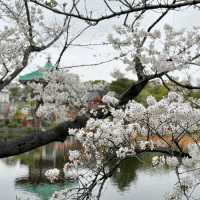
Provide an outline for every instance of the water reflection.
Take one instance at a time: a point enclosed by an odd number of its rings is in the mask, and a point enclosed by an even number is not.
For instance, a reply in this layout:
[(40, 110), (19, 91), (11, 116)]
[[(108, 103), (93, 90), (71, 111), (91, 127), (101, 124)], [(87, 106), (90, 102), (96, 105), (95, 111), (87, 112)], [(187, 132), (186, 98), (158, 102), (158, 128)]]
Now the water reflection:
[[(42, 147), (35, 150), (22, 155), (13, 157), (12, 159), (16, 159), (20, 160), (21, 163), (27, 165), (29, 170), (28, 169), (28, 174), (24, 177), (19, 177), (16, 181), (16, 183), (23, 183), (28, 182), (32, 184), (47, 183), (47, 180), (44, 175), (45, 171), (51, 168), (57, 168), (61, 170), (66, 162), (68, 161), (68, 157), (67, 157), (69, 148), (70, 149), (79, 149), (81, 145), (77, 142), (73, 140), (69, 140), (64, 143), (53, 143)], [(9, 158), (4, 161), (8, 162)]]
[[(156, 169), (152, 168), (151, 161), (153, 156), (156, 156), (149, 153), (147, 153), (135, 158), (128, 159), (122, 162), (119, 167), (111, 178), (113, 182), (118, 188), (121, 192), (126, 191), (128, 187), (132, 184), (136, 183), (138, 177), (139, 171), (148, 171), (148, 173), (153, 175), (154, 174), (160, 172), (158, 173), (162, 173), (162, 170), (160, 169)], [(171, 171), (171, 169), (167, 168), (165, 168), (163, 172), (166, 174), (166, 173)]]
[[(69, 140), (64, 143), (53, 143), (24, 154), (1, 160), (0, 161), (0, 180), (3, 178), (4, 183), (7, 184), (7, 188), (3, 193), (0, 193), (0, 199), (6, 199), (13, 200), (17, 197), (23, 197), (28, 196), (32, 199), (48, 200), (54, 191), (60, 190), (65, 188), (74, 186), (77, 182), (67, 181), (61, 182), (54, 184), (49, 183), (43, 173), (48, 169), (56, 167), (61, 170), (68, 159), (67, 156), (68, 149), (80, 149), (80, 144), (73, 140)], [(112, 199), (132, 199), (133, 194), (142, 200), (149, 199), (148, 195), (140, 197), (144, 190), (138, 192), (137, 188), (144, 184), (142, 180), (146, 180), (150, 186), (148, 187), (150, 188), (158, 193), (155, 197), (154, 199), (163, 199), (163, 194), (172, 187), (176, 180), (175, 176), (170, 169), (164, 169), (156, 170), (151, 167), (151, 154), (146, 154), (141, 157), (132, 159), (128, 159), (121, 163), (119, 167), (107, 184), (106, 190), (103, 196), (103, 200)], [(152, 189), (151, 184), (157, 185), (157, 187), (161, 187), (159, 179), (160, 177), (165, 178), (171, 178), (172, 181), (166, 181), (159, 193), (156, 188)], [(110, 197), (110, 193), (116, 197), (114, 198)], [(7, 173), (10, 169), (11, 172)]]
[(128, 186), (129, 186), (131, 182), (135, 181), (137, 178), (136, 170), (141, 166), (141, 163), (136, 159), (128, 159), (121, 163), (121, 164), (117, 170), (114, 174), (112, 178), (112, 180), (117, 186), (120, 191), (125, 191)]
[[(39, 197), (43, 200), (49, 199), (53, 192), (57, 190), (64, 189), (67, 185), (67, 187), (71, 187), (74, 183), (68, 181), (64, 183), (62, 182), (55, 184), (49, 184), (49, 183), (44, 175), (44, 172), (49, 169), (55, 167), (62, 170), (64, 164), (67, 160), (67, 153), (68, 149), (75, 149), (80, 148), (79, 143), (69, 140), (64, 143), (55, 143), (39, 148), (27, 153), (9, 158), (1, 160), (0, 163), (3, 165), (0, 165), (0, 180), (3, 180), (3, 173), (6, 173), (10, 168), (14, 176), (10, 176), (10, 173), (6, 175), (6, 177), (4, 180), (7, 185), (7, 194), (2, 195), (0, 192), (0, 199), (14, 199), (24, 196), (31, 196), (31, 199), (38, 199)], [(24, 166), (26, 167), (26, 171), (23, 170)], [(7, 177), (10, 181), (6, 181)], [(23, 173), (17, 173), (23, 171)]]

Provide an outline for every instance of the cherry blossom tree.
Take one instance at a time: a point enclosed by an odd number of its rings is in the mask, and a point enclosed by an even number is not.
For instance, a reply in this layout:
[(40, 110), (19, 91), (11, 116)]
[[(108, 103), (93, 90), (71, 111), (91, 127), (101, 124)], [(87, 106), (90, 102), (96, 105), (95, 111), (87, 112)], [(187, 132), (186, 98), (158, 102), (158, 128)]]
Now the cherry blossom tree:
[[(72, 176), (79, 181), (79, 186), (74, 189), (55, 193), (52, 199), (100, 199), (101, 193), (106, 180), (110, 177), (123, 160), (145, 152), (157, 152), (165, 154), (171, 157), (157, 157), (152, 160), (153, 166), (161, 166), (165, 164), (176, 166), (177, 174), (180, 185), (176, 192), (183, 191), (187, 199), (189, 197), (185, 188), (181, 186), (182, 182), (179, 169), (182, 163), (186, 166), (191, 163), (198, 161), (198, 139), (194, 140), (197, 144), (191, 151), (185, 151), (180, 144), (181, 140), (186, 134), (192, 137), (194, 132), (199, 131), (200, 121), (200, 102), (196, 99), (186, 100), (182, 94), (174, 91), (169, 92), (168, 96), (159, 101), (151, 96), (147, 98), (147, 107), (134, 100), (150, 80), (160, 79), (164, 86), (166, 78), (178, 87), (188, 89), (200, 89), (198, 86), (194, 86), (190, 83), (181, 83), (173, 76), (173, 72), (189, 68), (193, 65), (199, 66), (200, 62), (199, 45), (199, 27), (195, 27), (191, 30), (177, 30), (169, 25), (165, 25), (161, 30), (155, 30), (156, 26), (168, 13), (178, 9), (185, 9), (191, 5), (194, 9), (199, 9), (200, 1), (196, 0), (191, 1), (185, 0), (157, 1), (131, 1), (123, 0), (109, 1), (105, 0), (101, 1), (103, 13), (95, 12), (95, 7), (89, 5), (86, 1), (74, 0), (70, 2), (50, 0), (46, 1), (40, 0), (2, 1), (0, 3), (2, 25), (0, 33), (1, 79), (0, 90), (9, 84), (27, 65), (30, 59), (34, 59), (34, 54), (42, 51), (57, 43), (59, 39), (64, 38), (56, 65), (57, 69), (64, 53), (83, 32), (92, 26), (96, 26), (101, 22), (116, 17), (124, 18), (121, 25), (115, 26), (115, 33), (108, 35), (108, 41), (119, 54), (116, 59), (120, 59), (126, 66), (126, 70), (134, 73), (137, 77), (137, 81), (118, 98), (109, 93), (102, 98), (102, 103), (95, 112), (85, 109), (85, 100), (84, 95), (92, 86), (83, 84), (76, 75), (58, 70), (47, 72), (44, 84), (34, 83), (30, 85), (34, 90), (34, 100), (41, 102), (37, 114), (47, 113), (53, 110), (60, 114), (61, 119), (65, 119), (66, 106), (74, 106), (79, 107), (80, 111), (74, 120), (61, 122), (57, 127), (46, 131), (40, 131), (36, 134), (31, 134), (22, 138), (6, 142), (0, 142), (0, 157), (6, 157), (25, 152), (54, 141), (64, 141), (69, 135), (78, 139), (83, 147), (82, 153), (77, 151), (69, 151), (69, 162), (65, 164), (63, 171), (67, 174), (70, 170)], [(145, 28), (141, 25), (146, 13), (153, 10), (160, 11), (159, 15), (152, 24)], [(86, 26), (75, 36), (69, 37), (71, 20), (79, 20)], [(52, 182), (59, 179), (59, 172), (56, 168), (45, 173), (48, 179)], [(44, 18), (50, 15), (58, 19), (58, 23), (52, 24)], [(94, 162), (88, 173), (80, 168)], [(152, 141), (150, 135), (155, 135), (160, 138), (159, 142)], [(164, 135), (171, 135), (170, 141), (165, 139)], [(114, 72), (115, 76), (119, 75), (123, 77), (122, 72)], [(138, 135), (143, 135), (143, 140), (137, 140)], [(194, 188), (197, 181), (193, 181)]]
[[(41, 6), (31, 3), (27, 0), (13, 1), (12, 0), (6, 1), (2, 0), (0, 3), (1, 16), (0, 17), (1, 24), (0, 35), (0, 45), (1, 51), (0, 55), (1, 69), (0, 73), (1, 75), (1, 79), (0, 88), (1, 90), (13, 80), (28, 64), (38, 53), (43, 51), (51, 47), (59, 46), (59, 41), (64, 38), (65, 44), (61, 46), (61, 50), (68, 48), (69, 44), (82, 34), (89, 26), (81, 30), (77, 33), (73, 33), (73, 37), (71, 34), (71, 31), (69, 27), (71, 26), (71, 18), (66, 16), (59, 17), (55, 15), (45, 11)], [(71, 6), (71, 11), (76, 7), (76, 3)], [(49, 18), (53, 19), (50, 22)], [(59, 65), (59, 62), (56, 64)]]

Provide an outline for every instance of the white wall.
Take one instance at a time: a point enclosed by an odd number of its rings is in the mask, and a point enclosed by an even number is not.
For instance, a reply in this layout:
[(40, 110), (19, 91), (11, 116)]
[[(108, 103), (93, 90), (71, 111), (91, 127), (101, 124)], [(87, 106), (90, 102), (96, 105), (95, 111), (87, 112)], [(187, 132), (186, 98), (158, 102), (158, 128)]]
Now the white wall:
[(4, 102), (9, 103), (9, 92), (6, 90), (2, 90), (0, 93), (0, 104), (2, 102), (6, 103)]

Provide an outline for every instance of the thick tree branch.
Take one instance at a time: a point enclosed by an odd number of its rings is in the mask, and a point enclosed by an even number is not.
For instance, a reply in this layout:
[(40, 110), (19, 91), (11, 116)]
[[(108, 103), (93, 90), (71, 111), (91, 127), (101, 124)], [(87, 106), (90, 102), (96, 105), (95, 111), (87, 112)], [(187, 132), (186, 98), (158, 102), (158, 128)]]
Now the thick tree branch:
[(104, 20), (113, 18), (119, 16), (125, 15), (131, 13), (137, 12), (145, 10), (149, 10), (168, 9), (174, 9), (188, 6), (192, 6), (200, 4), (200, 0), (186, 1), (182, 2), (178, 2), (174, 4), (173, 3), (169, 4), (165, 3), (151, 4), (144, 5), (140, 4), (141, 5), (134, 7), (136, 6), (129, 7), (128, 9), (124, 10), (117, 11), (113, 13), (107, 15), (103, 15), (100, 17), (90, 17), (83, 15), (79, 13), (79, 14), (65, 12), (56, 8), (51, 7), (36, 0), (30, 0), (31, 2), (36, 4), (53, 12), (60, 15), (70, 16), (78, 19), (87, 21), (88, 22), (94, 22), (95, 24), (99, 22)]
[(3, 58), (1, 58), (2, 60), (2, 64), (6, 71), (4, 75), (1, 77), (0, 82), (3, 82), (4, 78), (8, 75), (9, 71), (4, 61), (3, 62)]
[[(82, 117), (77, 117), (75, 121), (73, 122), (67, 121), (69, 122), (64, 122), (59, 125), (55, 128), (51, 130), (44, 132), (39, 132), (14, 140), (8, 141), (4, 141), (0, 142), (0, 158), (7, 157), (14, 155), (15, 155), (29, 151), (33, 149), (47, 144), (56, 141), (64, 141), (69, 134), (68, 133), (69, 128), (77, 128), (77, 129), (85, 127), (86, 123), (89, 118), (84, 116)], [(162, 74), (158, 74), (146, 77), (147, 78), (141, 81), (140, 81), (129, 88), (122, 96), (120, 100), (120, 105), (124, 105), (125, 104), (131, 99), (132, 99), (138, 95), (147, 83), (148, 81), (152, 79), (163, 75), (165, 73), (160, 73)], [(103, 118), (105, 116), (99, 116)]]
[(40, 47), (33, 45), (28, 46), (24, 51), (23, 57), (22, 61), (21, 66), (17, 67), (10, 75), (11, 76), (7, 76), (7, 78), (5, 78), (3, 82), (0, 83), (0, 91), (6, 86), (11, 83), (12, 80), (16, 78), (17, 75), (27, 66), (29, 59), (30, 56), (32, 52), (39, 52), (44, 50), (48, 48), (54, 44), (56, 42), (57, 42), (62, 35), (65, 30), (65, 28), (64, 30), (67, 20), (68, 17), (66, 17), (64, 21), (62, 29), (49, 43), (45, 45)]
[(30, 13), (27, 0), (24, 0), (25, 7), (27, 18), (27, 22), (29, 27), (28, 31), (29, 35), (29, 37), (28, 37), (30, 45), (34, 44), (33, 43), (33, 36), (32, 25), (31, 20)]
[(68, 135), (69, 137), (68, 130), (71, 128), (79, 128), (84, 127), (88, 119), (89, 118), (83, 117), (77, 117), (76, 121), (71, 122), (71, 121), (61, 123), (61, 124), (54, 128), (45, 132), (40, 131), (42, 132), (33, 133), (25, 137), (7, 141), (0, 141), (0, 158), (8, 157), (11, 156), (26, 152), (36, 148), (47, 144), (55, 141), (59, 141), (63, 142), (66, 138)]
[(139, 94), (147, 84), (149, 80), (148, 79), (145, 79), (141, 80), (136, 83), (135, 83), (130, 87), (121, 95), (119, 104), (120, 106), (125, 104), (128, 103), (129, 100), (133, 99), (137, 96), (139, 95)]
[(144, 150), (142, 150), (138, 148), (135, 149), (136, 153), (136, 154), (140, 154), (148, 152), (161, 153), (166, 154), (170, 156), (182, 157), (186, 157), (190, 158), (192, 157), (188, 154), (190, 153), (186, 153), (181, 151), (172, 150), (171, 148), (163, 147), (157, 147), (152, 150), (149, 148), (148, 148)]
[(33, 51), (31, 46), (29, 46), (24, 52), (24, 54), (22, 62), (22, 66), (15, 69), (15, 70), (10, 76), (5, 79), (4, 80), (0, 85), (0, 91), (12, 81), (22, 70), (26, 67), (28, 63), (29, 57), (32, 51)]
[(153, 79), (162, 77), (162, 76), (167, 74), (169, 72), (167, 71), (165, 72), (157, 73), (153, 75), (146, 76), (141, 80), (139, 80), (139, 81), (135, 83), (131, 86), (121, 95), (119, 104), (120, 106), (125, 104), (128, 103), (129, 100), (133, 99), (139, 95), (139, 94), (147, 84), (148, 82), (149, 81)]

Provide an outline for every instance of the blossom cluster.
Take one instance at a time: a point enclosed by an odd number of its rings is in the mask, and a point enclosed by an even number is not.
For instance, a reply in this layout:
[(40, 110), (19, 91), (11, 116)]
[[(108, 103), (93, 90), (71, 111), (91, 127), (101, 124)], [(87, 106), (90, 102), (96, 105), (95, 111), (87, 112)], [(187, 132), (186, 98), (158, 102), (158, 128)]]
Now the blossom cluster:
[(176, 167), (179, 163), (177, 157), (173, 156), (165, 156), (161, 155), (163, 156), (154, 156), (152, 159), (152, 165), (155, 167), (161, 167), (165, 165), (167, 165), (171, 167)]
[(89, 83), (85, 83), (81, 82), (78, 75), (71, 73), (67, 71), (57, 70), (44, 70), (44, 79), (45, 85), (44, 83), (32, 82), (28, 84), (33, 90), (33, 98), (31, 95), (30, 100), (37, 101), (41, 101), (42, 99), (43, 104), (38, 107), (37, 114), (38, 116), (48, 118), (53, 113), (57, 119), (61, 121), (69, 119), (68, 113), (72, 111), (79, 112), (82, 108), (87, 106), (88, 98), (90, 91), (95, 91), (95, 90), (104, 88), (105, 84), (101, 83), (95, 84)]
[[(65, 164), (64, 168), (65, 176), (70, 177), (77, 178), (81, 177), (78, 169), (80, 166), (80, 159), (83, 158), (90, 162), (96, 160), (96, 170), (102, 169), (109, 158), (113, 157), (117, 160), (122, 160), (136, 155), (138, 150), (144, 151), (147, 149), (153, 151), (156, 146), (155, 142), (151, 140), (145, 141), (144, 139), (147, 134), (159, 134), (162, 136), (171, 133), (176, 136), (176, 135), (188, 133), (199, 129), (200, 116), (200, 112), (198, 108), (194, 108), (191, 103), (184, 100), (183, 96), (175, 92), (169, 92), (168, 96), (159, 101), (151, 96), (147, 98), (147, 107), (135, 101), (130, 101), (122, 108), (115, 108), (112, 106), (108, 106), (107, 108), (111, 114), (108, 118), (102, 119), (94, 118), (90, 118), (84, 128), (78, 129), (69, 129), (69, 133), (75, 137), (82, 145), (83, 157), (78, 150), (69, 151), (69, 162)], [(200, 159), (199, 154), (199, 149), (198, 145), (191, 145), (187, 148), (192, 158), (183, 157), (181, 160), (174, 156), (154, 156), (152, 159), (152, 165), (155, 167), (161, 167), (165, 165), (172, 167), (181, 166), (182, 171), (189, 169), (191, 166), (198, 168)], [(188, 178), (182, 178), (181, 180), (185, 185), (189, 185)], [(194, 184), (199, 176), (193, 172), (195, 177)], [(142, 137), (139, 139), (139, 134)], [(172, 197), (175, 194), (171, 194)]]
[(116, 152), (117, 157), (121, 159), (125, 158), (129, 156), (134, 156), (136, 154), (134, 150), (134, 148), (130, 149), (127, 147), (120, 147)]
[(119, 100), (118, 99), (114, 97), (109, 95), (105, 95), (104, 97), (103, 95), (102, 102), (109, 105), (116, 106), (118, 104)]
[(182, 167), (181, 170), (182, 171), (186, 171), (186, 170), (191, 168), (192, 166), (195, 170), (196, 167), (198, 170), (199, 166), (200, 157), (199, 154), (199, 145), (198, 143), (196, 144), (192, 144), (188, 145), (188, 152), (191, 157), (192, 158), (186, 157), (180, 158), (179, 160), (174, 156), (156, 156), (152, 157), (152, 164), (155, 168), (156, 167), (160, 166), (159, 167), (163, 166), (167, 164), (168, 166), (175, 167), (180, 165)]
[[(119, 56), (123, 58), (121, 59), (126, 66), (126, 70), (135, 73), (135, 62), (134, 57), (139, 57), (142, 63), (145, 68), (144, 70), (146, 74), (152, 74), (160, 72), (179, 70), (185, 69), (189, 67), (191, 63), (195, 61), (196, 64), (199, 64), (200, 60), (195, 56), (198, 55), (200, 45), (199, 47), (200, 36), (199, 38), (200, 27), (195, 27), (191, 30), (187, 30), (183, 29), (177, 31), (171, 26), (167, 24), (163, 27), (163, 30), (155, 30), (151, 32), (146, 31), (144, 28), (141, 28), (141, 22), (138, 21), (134, 26), (134, 28), (127, 26), (114, 26), (115, 33), (108, 35), (108, 41), (112, 43), (114, 49), (119, 51)], [(115, 71), (113, 74), (114, 77), (123, 77), (123, 73), (119, 71)]]
[(64, 165), (63, 170), (64, 173), (66, 178), (75, 179), (77, 179), (79, 176), (79, 166), (82, 164), (81, 159), (81, 155), (79, 150), (69, 150), (69, 157), (68, 155), (69, 162), (68, 162)]
[(50, 182), (54, 182), (54, 181), (58, 180), (60, 172), (60, 170), (56, 168), (52, 169), (50, 169), (45, 172), (45, 175)]
[[(134, 150), (136, 147), (144, 150), (147, 148), (153, 150), (157, 142), (151, 141), (137, 140), (138, 135), (145, 135), (149, 134), (154, 135), (160, 134), (161, 135), (169, 134), (173, 133), (174, 135), (178, 134), (182, 134), (198, 130), (200, 119), (200, 110), (192, 107), (190, 103), (186, 102), (180, 94), (174, 92), (170, 92), (167, 97), (157, 102), (154, 97), (148, 97), (147, 100), (148, 106), (146, 107), (135, 101), (131, 101), (126, 105), (124, 109), (116, 109), (112, 107), (109, 107), (111, 117), (103, 119), (90, 118), (87, 123), (85, 128), (73, 130), (69, 132), (74, 135), (81, 143), (87, 153), (88, 157), (92, 157), (88, 152), (94, 151), (98, 153), (98, 157), (102, 162), (102, 154), (113, 152), (117, 157), (122, 158), (128, 156), (131, 151), (134, 156)], [(172, 164), (175, 158), (169, 158), (165, 161), (170, 165)]]

